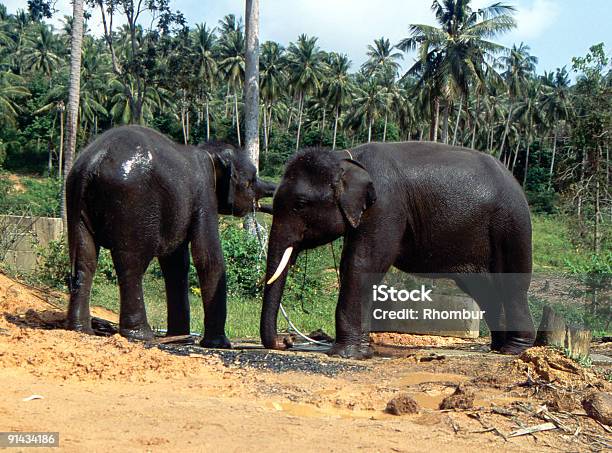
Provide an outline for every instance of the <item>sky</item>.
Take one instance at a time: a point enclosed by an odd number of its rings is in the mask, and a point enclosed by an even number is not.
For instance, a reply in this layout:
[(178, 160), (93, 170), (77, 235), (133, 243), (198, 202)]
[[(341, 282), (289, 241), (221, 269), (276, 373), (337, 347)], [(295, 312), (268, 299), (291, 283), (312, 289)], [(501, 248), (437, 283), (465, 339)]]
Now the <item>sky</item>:
[[(383, 35), (394, 44), (409, 35), (408, 26), (413, 23), (435, 24), (431, 7), (432, 0), (260, 0), (260, 41), (275, 40), (286, 46), (301, 33), (317, 36), (322, 49), (347, 54), (353, 62), (351, 70), (357, 70), (366, 59), (367, 45)], [(523, 42), (530, 46), (532, 54), (539, 58), (538, 72), (550, 71), (566, 65), (571, 69), (571, 57), (585, 55), (591, 45), (604, 42), (609, 55), (612, 49), (612, 0), (505, 0), (505, 3), (516, 7), (518, 27), (513, 31), (499, 37), (495, 41), (506, 46)], [(244, 15), (244, 0), (170, 0), (171, 8), (182, 11), (190, 25), (203, 22), (213, 26), (226, 14)], [(51, 22), (60, 27), (63, 15), (72, 15), (71, 0), (56, 0), (55, 7), (58, 11)], [(27, 8), (27, 0), (0, 0), (12, 13), (21, 8)], [(102, 31), (99, 13), (93, 13), (88, 27), (97, 35)], [(472, 0), (473, 8), (487, 6), (499, 0)], [(406, 55), (402, 67), (407, 68), (414, 62), (414, 55)]]

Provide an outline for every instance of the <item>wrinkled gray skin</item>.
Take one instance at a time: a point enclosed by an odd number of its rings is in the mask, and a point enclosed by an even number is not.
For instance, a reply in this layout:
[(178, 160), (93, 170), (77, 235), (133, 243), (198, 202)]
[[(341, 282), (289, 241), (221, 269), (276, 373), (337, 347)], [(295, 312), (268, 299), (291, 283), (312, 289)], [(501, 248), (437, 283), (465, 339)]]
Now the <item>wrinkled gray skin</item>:
[[(362, 325), (362, 288), (371, 288), (371, 273), (384, 274), (392, 266), (408, 273), (430, 274), (451, 273), (477, 273), (478, 285), (461, 277), (454, 280), (486, 311), (485, 318), (492, 333), (492, 349), (511, 354), (519, 353), (534, 342), (534, 330), (527, 303), (527, 296), (532, 270), (530, 213), (524, 194), (514, 178), (497, 159), (476, 151), (427, 142), (388, 143), (372, 143), (347, 151), (306, 150), (299, 153), (289, 162), (273, 201), (273, 223), (269, 239), (266, 281), (274, 274), (286, 248), (294, 247), (290, 263), (294, 263), (300, 251), (323, 245), (343, 236), (344, 242), (340, 266), (340, 288), (336, 316), (336, 341), (329, 354), (353, 358), (371, 357), (368, 333)], [(286, 346), (277, 336), (277, 316), (287, 275), (286, 268), (277, 281), (265, 287), (260, 329), (262, 341), (266, 348), (282, 349)], [(501, 325), (505, 314), (506, 326)]]
[(120, 334), (127, 337), (146, 340), (154, 337), (147, 321), (142, 288), (143, 275), (152, 259), (158, 257), (165, 282), (168, 312), (168, 336), (189, 334), (190, 320), (188, 292), (189, 245), (200, 283), (205, 315), (203, 345), (209, 347), (231, 347), (224, 330), (226, 317), (226, 276), (218, 228), (218, 214), (242, 216), (251, 211), (257, 199), (272, 195), (276, 186), (256, 178), (256, 169), (241, 150), (222, 144), (191, 146), (178, 145), (156, 131), (138, 126), (124, 126), (105, 132), (82, 151), (67, 179), (67, 209), (70, 256), (72, 268), (70, 282), (71, 290), (67, 321), (68, 329), (92, 333), (89, 305), (89, 296), (100, 246), (110, 250), (118, 278), (120, 293)]

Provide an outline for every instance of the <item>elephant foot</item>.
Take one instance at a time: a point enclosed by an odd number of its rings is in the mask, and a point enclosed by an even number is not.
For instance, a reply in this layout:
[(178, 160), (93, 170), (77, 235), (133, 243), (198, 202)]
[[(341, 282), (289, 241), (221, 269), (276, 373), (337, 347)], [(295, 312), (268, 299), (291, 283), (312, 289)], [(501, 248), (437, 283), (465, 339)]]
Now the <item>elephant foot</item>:
[(491, 342), (490, 347), (491, 351), (493, 351), (500, 352), (506, 343), (506, 339), (504, 334), (503, 336), (497, 335), (492, 335), (491, 338)]
[(285, 350), (291, 347), (293, 345), (290, 341), (290, 337), (276, 335), (272, 341), (264, 341), (263, 344), (266, 349), (277, 350)]
[(124, 337), (132, 340), (143, 341), (149, 341), (154, 339), (154, 332), (148, 324), (143, 324), (145, 325), (135, 328), (124, 328), (120, 327), (119, 334)]
[(330, 357), (340, 357), (349, 359), (360, 360), (370, 359), (373, 355), (373, 349), (370, 345), (366, 343), (360, 344), (347, 344), (335, 343), (327, 353)]
[(65, 328), (72, 331), (84, 333), (90, 335), (95, 335), (95, 331), (92, 329), (90, 320), (88, 321), (73, 320), (67, 319), (66, 322)]
[(499, 350), (500, 353), (507, 355), (518, 355), (527, 349), (533, 346), (535, 339), (532, 337), (511, 337)]
[(201, 347), (220, 349), (231, 349), (232, 347), (231, 343), (228, 338), (224, 335), (219, 335), (212, 337), (208, 338), (205, 336), (200, 342)]

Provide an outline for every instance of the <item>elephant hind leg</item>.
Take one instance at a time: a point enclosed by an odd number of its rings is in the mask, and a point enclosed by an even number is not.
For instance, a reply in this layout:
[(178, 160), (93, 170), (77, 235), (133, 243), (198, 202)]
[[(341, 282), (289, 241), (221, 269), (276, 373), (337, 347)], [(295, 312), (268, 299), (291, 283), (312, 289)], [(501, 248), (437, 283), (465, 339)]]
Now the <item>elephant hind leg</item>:
[(457, 285), (466, 293), (473, 298), (484, 313), (484, 317), (491, 334), (491, 350), (500, 351), (506, 343), (506, 330), (504, 324), (504, 313), (502, 300), (489, 276), (485, 275), (467, 274), (464, 277), (456, 280)]
[(122, 336), (139, 340), (153, 340), (154, 334), (147, 321), (142, 285), (143, 275), (153, 257), (139, 251), (127, 251), (115, 250), (111, 252), (113, 261), (117, 273), (120, 291), (120, 333)]
[(168, 319), (167, 336), (188, 335), (190, 331), (190, 309), (188, 293), (189, 289), (188, 275), (189, 271), (189, 259), (188, 244), (184, 243), (169, 255), (163, 257), (159, 257), (159, 261), (165, 283), (167, 306)]
[(517, 273), (519, 274), (498, 274), (497, 278), (503, 280), (498, 285), (504, 306), (506, 329), (506, 340), (500, 351), (507, 354), (519, 354), (526, 349), (532, 346), (535, 340), (535, 330), (528, 303), (528, 290), (531, 277), (531, 273), (527, 274)]
[(497, 288), (503, 302), (506, 327), (506, 341), (500, 352), (510, 354), (519, 354), (524, 350), (532, 346), (535, 340), (535, 330), (528, 303), (528, 291), (530, 286), (532, 274), (532, 264), (531, 233), (517, 228), (517, 234), (510, 238), (506, 238), (503, 244), (503, 269), (497, 270), (495, 275)]
[(77, 229), (74, 242), (69, 245), (76, 249), (74, 252), (75, 260), (73, 274), (70, 278), (70, 297), (66, 323), (66, 328), (70, 330), (80, 331), (90, 334), (94, 333), (91, 327), (91, 319), (89, 305), (89, 300), (93, 279), (97, 266), (99, 247), (96, 243), (90, 231), (86, 227), (82, 220), (76, 227)]

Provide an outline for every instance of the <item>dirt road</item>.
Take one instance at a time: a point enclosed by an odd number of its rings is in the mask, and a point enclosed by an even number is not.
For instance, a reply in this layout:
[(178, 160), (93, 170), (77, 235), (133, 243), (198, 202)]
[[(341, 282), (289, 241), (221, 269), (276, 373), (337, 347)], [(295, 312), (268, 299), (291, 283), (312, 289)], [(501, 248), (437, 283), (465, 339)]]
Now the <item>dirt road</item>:
[[(366, 363), (328, 359), (321, 354), (274, 353), (261, 361), (263, 352), (251, 352), (230, 356), (206, 353), (181, 356), (131, 343), (119, 337), (90, 337), (49, 327), (64, 315), (45, 302), (46, 296), (0, 275), (0, 431), (59, 431), (61, 451), (264, 451), (478, 451), (535, 451), (580, 450), (612, 443), (605, 429), (581, 413), (580, 396), (591, 389), (610, 389), (610, 384), (601, 378), (601, 370), (572, 369), (551, 351), (544, 351), (522, 361), (493, 354), (465, 352), (480, 345), (457, 344), (458, 352), (430, 355), (432, 351), (403, 345), (392, 358), (379, 357)], [(439, 403), (454, 391), (460, 383), (476, 392), (472, 409), (439, 411)], [(416, 415), (395, 416), (385, 413), (386, 402), (401, 393), (411, 395), (421, 407)], [(556, 430), (509, 438), (517, 428), (544, 424), (549, 414), (560, 422)], [(256, 368), (248, 361), (285, 364), (287, 370), (297, 361), (307, 365), (306, 372)], [(95, 315), (112, 318), (114, 314), (96, 310)], [(31, 395), (41, 395), (42, 399), (23, 401)]]

